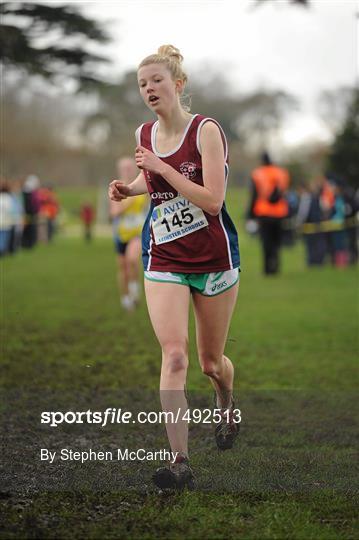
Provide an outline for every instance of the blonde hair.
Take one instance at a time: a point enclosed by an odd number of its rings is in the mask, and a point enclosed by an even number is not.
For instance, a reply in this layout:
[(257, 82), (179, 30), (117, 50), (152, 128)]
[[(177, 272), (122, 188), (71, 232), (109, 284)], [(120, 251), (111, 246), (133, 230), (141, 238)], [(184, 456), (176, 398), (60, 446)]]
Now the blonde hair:
[[(139, 65), (138, 68), (152, 64), (164, 64), (171, 74), (172, 80), (179, 80), (183, 81), (184, 85), (187, 83), (188, 78), (182, 67), (183, 59), (184, 59), (178, 48), (174, 47), (173, 45), (167, 44), (159, 47), (157, 52), (144, 58)], [(188, 105), (184, 105), (183, 100), (189, 96), (181, 95), (181, 104), (184, 110), (190, 111), (190, 107)]]

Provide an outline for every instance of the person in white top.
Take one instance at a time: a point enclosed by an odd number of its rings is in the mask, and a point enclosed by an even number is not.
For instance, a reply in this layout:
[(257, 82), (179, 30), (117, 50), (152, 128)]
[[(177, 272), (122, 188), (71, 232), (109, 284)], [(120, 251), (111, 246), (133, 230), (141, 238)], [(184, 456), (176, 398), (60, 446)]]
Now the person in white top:
[(11, 229), (13, 225), (13, 203), (8, 184), (4, 180), (0, 185), (0, 256), (4, 256), (8, 253), (10, 241)]

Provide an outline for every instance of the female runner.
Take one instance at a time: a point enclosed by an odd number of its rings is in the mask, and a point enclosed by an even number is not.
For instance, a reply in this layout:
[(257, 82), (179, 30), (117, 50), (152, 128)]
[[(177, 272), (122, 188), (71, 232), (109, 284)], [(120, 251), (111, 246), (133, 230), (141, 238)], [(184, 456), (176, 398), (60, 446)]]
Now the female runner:
[[(147, 195), (142, 195), (133, 199), (129, 199), (120, 203), (110, 200), (109, 212), (112, 221), (115, 249), (117, 254), (118, 276), (118, 284), (121, 296), (121, 302), (122, 306), (125, 310), (130, 311), (135, 308), (139, 300), (140, 291), (139, 280), (139, 269), (141, 249), (141, 231), (148, 208)], [(136, 165), (134, 159), (129, 157), (123, 157), (117, 161), (117, 168), (120, 180), (127, 184), (132, 180), (137, 171)]]
[[(141, 95), (145, 103), (157, 116), (158, 121), (141, 124), (136, 133), (137, 145), (135, 159), (141, 172), (129, 186), (115, 179), (109, 186), (109, 197), (116, 201), (148, 191), (151, 198), (151, 207), (142, 231), (142, 246), (145, 275), (145, 293), (151, 321), (162, 350), (160, 389), (162, 408), (166, 411), (188, 410), (185, 389), (188, 360), (188, 324), (190, 297), (192, 296), (196, 326), (196, 336), (199, 359), (203, 373), (210, 378), (216, 393), (217, 405), (221, 412), (221, 421), (216, 425), (215, 438), (219, 449), (231, 448), (238, 433), (238, 424), (233, 414), (233, 365), (224, 352), (230, 321), (237, 297), (240, 265), (237, 232), (226, 210), (224, 201), (228, 171), (228, 156), (226, 139), (222, 129), (216, 121), (198, 114), (192, 115), (181, 106), (181, 99), (187, 79), (182, 67), (183, 58), (178, 49), (169, 44), (158, 48), (158, 53), (146, 57), (138, 67), (138, 81)], [(154, 483), (161, 488), (174, 488), (193, 487), (194, 479), (188, 458), (188, 421), (180, 421), (165, 424), (172, 452), (177, 453), (176, 462), (157, 470), (153, 476)]]

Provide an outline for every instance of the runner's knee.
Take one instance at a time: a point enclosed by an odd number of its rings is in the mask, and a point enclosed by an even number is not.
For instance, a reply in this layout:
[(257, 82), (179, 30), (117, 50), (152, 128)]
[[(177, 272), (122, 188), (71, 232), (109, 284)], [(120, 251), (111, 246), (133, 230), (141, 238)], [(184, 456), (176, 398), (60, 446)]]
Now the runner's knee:
[(177, 344), (169, 344), (163, 347), (163, 366), (168, 372), (172, 373), (176, 373), (182, 371), (186, 371), (188, 366), (187, 348), (185, 345)]

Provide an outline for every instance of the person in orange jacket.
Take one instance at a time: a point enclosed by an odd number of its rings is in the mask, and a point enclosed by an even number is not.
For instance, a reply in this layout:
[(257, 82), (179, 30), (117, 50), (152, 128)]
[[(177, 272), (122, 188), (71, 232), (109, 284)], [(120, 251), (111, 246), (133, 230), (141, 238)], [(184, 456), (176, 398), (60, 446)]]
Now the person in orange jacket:
[(264, 152), (262, 155), (262, 165), (252, 171), (251, 182), (252, 194), (247, 217), (258, 221), (263, 252), (264, 268), (264, 273), (268, 275), (278, 273), (280, 268), (279, 257), (281, 242), (282, 220), (288, 216), (288, 205), (285, 195), (290, 182), (288, 171), (274, 164), (273, 163), (268, 153)]
[(43, 218), (45, 225), (45, 237), (48, 243), (52, 241), (55, 230), (56, 217), (57, 217), (59, 210), (59, 205), (58, 200), (54, 192), (52, 187), (48, 186), (49, 187), (41, 187), (38, 194), (40, 206), (40, 210), (39, 213), (40, 219)]

